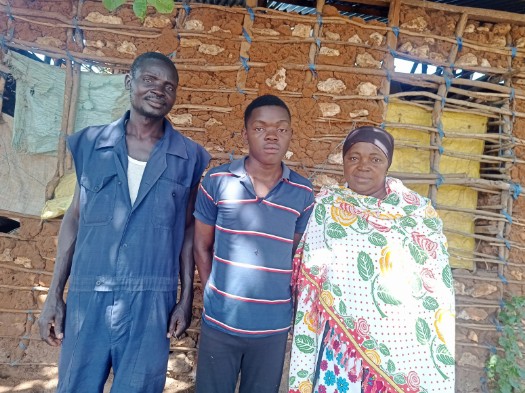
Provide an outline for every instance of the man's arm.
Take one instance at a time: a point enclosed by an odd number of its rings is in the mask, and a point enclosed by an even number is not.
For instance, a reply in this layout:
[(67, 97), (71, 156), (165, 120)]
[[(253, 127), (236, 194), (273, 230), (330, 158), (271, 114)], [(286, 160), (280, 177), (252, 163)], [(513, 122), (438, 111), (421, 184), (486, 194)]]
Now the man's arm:
[(186, 214), (186, 222), (184, 238), (180, 259), (180, 267), (179, 274), (181, 283), (180, 298), (173, 311), (170, 320), (167, 336), (169, 339), (172, 335), (177, 338), (183, 334), (189, 326), (191, 322), (193, 297), (194, 293), (193, 288), (195, 264), (193, 256), (193, 248), (195, 220), (193, 214), (198, 187), (198, 185), (191, 189)]
[(293, 245), (292, 250), (292, 258), (293, 258), (297, 249), (299, 243), (303, 235), (303, 233), (294, 233)]
[(195, 230), (195, 234), (194, 255), (195, 261), (201, 282), (202, 289), (204, 290), (208, 281), (212, 268), (214, 239), (215, 235), (215, 227), (211, 225), (208, 225), (196, 219)]
[(70, 274), (79, 224), (79, 188), (77, 183), (71, 204), (69, 208), (66, 212), (62, 221), (58, 238), (58, 247), (53, 276), (47, 297), (38, 321), (41, 338), (52, 346), (60, 346), (62, 341), (66, 306), (63, 298), (65, 286)]

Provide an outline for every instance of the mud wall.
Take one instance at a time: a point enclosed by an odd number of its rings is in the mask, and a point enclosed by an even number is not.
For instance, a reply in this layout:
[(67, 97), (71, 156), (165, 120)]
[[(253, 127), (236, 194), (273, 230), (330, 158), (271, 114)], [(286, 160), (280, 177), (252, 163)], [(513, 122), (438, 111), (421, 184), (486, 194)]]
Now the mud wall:
[[(367, 123), (397, 128), (386, 116), (389, 101), (404, 99), (406, 104), (432, 111), (432, 122), (427, 125), (403, 123), (410, 130), (396, 139), (408, 149), (424, 149), (430, 158), (429, 170), (420, 174), (396, 173), (410, 185), (427, 187), (429, 197), (438, 202), (439, 186), (443, 183), (479, 193), (477, 207), (460, 211), (464, 220), (475, 222), (474, 234), (450, 232), (475, 241), (476, 249), (467, 258), (455, 249), (451, 253), (468, 261), (469, 269), (454, 269), (457, 304), (457, 392), (480, 392), (484, 364), (490, 350), (496, 350), (497, 334), (493, 321), (502, 298), (523, 293), (525, 279), (520, 246), (525, 238), (521, 229), (525, 212), (517, 185), (523, 183), (525, 152), (522, 134), (525, 127), (524, 26), (478, 12), (471, 14), (457, 7), (439, 7), (412, 0), (392, 1), (389, 25), (341, 17), (333, 6), (318, 7), (319, 16), (304, 16), (267, 10), (193, 5), (187, 8), (179, 4), (171, 15), (160, 15), (150, 8), (144, 21), (137, 20), (128, 4), (109, 14), (99, 1), (11, 1), (9, 10), (0, 2), (0, 32), (12, 48), (26, 49), (35, 45), (48, 56), (106, 67), (116, 72), (125, 72), (136, 55), (153, 49), (170, 55), (180, 71), (180, 83), (177, 102), (169, 117), (177, 128), (209, 149), (215, 165), (247, 152), (240, 135), (244, 107), (260, 93), (278, 94), (291, 106), (294, 135), (286, 163), (313, 179), (315, 186), (341, 181), (340, 145), (349, 128)], [(2, 321), (1, 354), (7, 363), (56, 363), (56, 352), (38, 341), (34, 323), (52, 269), (57, 223), (24, 218), (18, 235), (0, 237), (3, 255), (0, 279), (8, 300), (0, 315)], [(200, 287), (197, 282), (193, 322), (188, 336), (176, 345), (169, 374), (183, 379), (191, 377), (201, 315)], [(452, 126), (444, 135), (442, 118), (445, 110), (488, 117), (488, 135), (462, 135)], [(442, 74), (418, 76), (395, 73), (392, 58), (397, 57), (442, 67)], [(447, 155), (480, 165), (479, 175), (463, 179), (459, 173), (440, 173), (440, 160)], [(470, 155), (448, 149), (447, 138), (483, 141), (485, 148), (484, 155)], [(489, 77), (481, 84), (457, 77), (462, 71), (483, 73)], [(412, 133), (425, 134), (428, 141), (416, 147), (410, 144)], [(408, 93), (397, 90), (401, 84), (413, 87)], [(451, 207), (441, 206), (443, 213)]]

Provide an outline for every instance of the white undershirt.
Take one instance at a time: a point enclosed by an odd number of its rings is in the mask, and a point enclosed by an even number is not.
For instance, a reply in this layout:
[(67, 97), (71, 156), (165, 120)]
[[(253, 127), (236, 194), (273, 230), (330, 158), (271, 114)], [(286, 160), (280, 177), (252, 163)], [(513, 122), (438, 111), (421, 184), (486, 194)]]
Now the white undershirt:
[(132, 207), (133, 206), (137, 197), (140, 185), (147, 162), (139, 161), (134, 159), (128, 155), (128, 168), (127, 173), (129, 192)]

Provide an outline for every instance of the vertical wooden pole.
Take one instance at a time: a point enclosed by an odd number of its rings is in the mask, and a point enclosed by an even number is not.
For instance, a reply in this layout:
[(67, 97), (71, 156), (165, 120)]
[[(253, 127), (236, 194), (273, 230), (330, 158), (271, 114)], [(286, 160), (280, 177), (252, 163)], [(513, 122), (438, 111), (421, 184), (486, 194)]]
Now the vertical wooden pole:
[(3, 103), (3, 94), (5, 90), (5, 87), (6, 81), (2, 74), (0, 74), (0, 124), (3, 123), (2, 113)]
[[(236, 83), (236, 87), (240, 90), (244, 90), (246, 86), (247, 76), (247, 71), (242, 67), (237, 71)], [(247, 34), (251, 37), (252, 33), (253, 21), (249, 13), (244, 16), (243, 27)], [(240, 50), (240, 57), (249, 58), (249, 52), (252, 44), (244, 39), (241, 43)], [(258, 0), (246, 0), (246, 7), (255, 8), (258, 4)]]
[[(322, 22), (320, 22), (319, 17), (315, 24), (313, 33), (314, 43), (311, 44), (309, 54), (309, 64), (315, 65), (316, 60), (319, 49), (317, 43), (320, 38), (322, 29)], [(322, 11), (325, 4), (325, 0), (317, 0), (316, 5), (316, 11), (317, 15), (322, 15)], [(306, 82), (312, 81), (313, 75), (311, 71), (306, 71)]]
[[(442, 99), (434, 103), (432, 118), (433, 127), (440, 129), (442, 129), (442, 125), (441, 121), (444, 108), (444, 100), (446, 100), (448, 89), (446, 82), (440, 85), (437, 93)], [(437, 150), (442, 146), (442, 137), (437, 133), (432, 133), (430, 139), (430, 145), (439, 148), (437, 149), (432, 149), (430, 155), (430, 163), (431, 171), (439, 173), (441, 153)], [(461, 38), (465, 29), (468, 18), (468, 13), (463, 13), (456, 27), (456, 37)], [(448, 64), (452, 65), (455, 61), (459, 50), (459, 46), (456, 42), (452, 48), (448, 58)], [(429, 197), (435, 206), (437, 202), (437, 184), (430, 184)], [(452, 78), (452, 68), (448, 65), (444, 70), (445, 79), (449, 77)]]
[[(512, 213), (513, 201), (509, 191), (502, 191), (501, 200), (501, 204), (506, 211), (507, 214), (512, 217)], [(504, 135), (512, 137), (513, 133), (513, 123), (514, 119), (508, 115), (503, 115), (503, 123), (500, 129)], [(512, 225), (510, 222), (502, 221), (498, 221), (498, 235), (504, 239), (508, 239)], [(507, 261), (510, 255), (510, 251), (505, 245), (499, 246), (499, 258)], [(502, 108), (511, 111), (514, 105), (513, 97), (509, 96), (508, 100), (504, 104)], [(505, 162), (503, 165), (503, 173), (510, 176), (510, 172), (514, 164), (510, 162)], [(504, 85), (512, 89), (512, 74), (510, 73), (504, 76)], [(498, 274), (502, 277), (506, 277), (506, 272), (507, 270), (505, 265), (499, 264), (498, 267)], [(512, 147), (499, 152), (506, 155), (510, 155), (514, 154)], [(503, 299), (505, 290), (503, 283), (500, 283), (500, 299)], [(512, 70), (512, 56), (508, 55), (508, 68), (510, 72)], [(512, 38), (508, 33), (507, 38), (507, 46), (512, 46)]]
[[(388, 76), (394, 72), (395, 68), (394, 63), (395, 59), (390, 50), (386, 54), (385, 59), (383, 63), (383, 67), (387, 72), (387, 78), (383, 79), (381, 86), (381, 91), (383, 95), (387, 97), (390, 93), (390, 79)], [(401, 0), (391, 0), (388, 15), (388, 24), (390, 28), (395, 29), (399, 27), (401, 3)], [(392, 29), (387, 32), (386, 44), (387, 42), (387, 49), (396, 50), (398, 37)], [(386, 122), (387, 106), (387, 101), (382, 101), (383, 122)]]

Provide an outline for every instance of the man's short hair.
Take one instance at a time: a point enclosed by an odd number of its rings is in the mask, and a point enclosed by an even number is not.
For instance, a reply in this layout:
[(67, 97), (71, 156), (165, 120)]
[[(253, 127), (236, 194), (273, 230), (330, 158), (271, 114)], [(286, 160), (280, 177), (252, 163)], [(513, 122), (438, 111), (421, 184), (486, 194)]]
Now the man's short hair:
[(254, 110), (260, 107), (267, 106), (278, 106), (286, 110), (287, 113), (291, 120), (291, 113), (288, 107), (285, 102), (278, 97), (274, 95), (264, 95), (256, 98), (249, 104), (245, 110), (244, 115), (244, 123), (246, 128), (248, 120), (249, 119), (253, 111)]
[(175, 76), (177, 84), (179, 79), (177, 70), (173, 62), (166, 56), (158, 52), (145, 52), (135, 58), (131, 66), (130, 71), (131, 78), (135, 78), (138, 71), (143, 65), (143, 64), (149, 60), (157, 60), (163, 63), (172, 70)]

